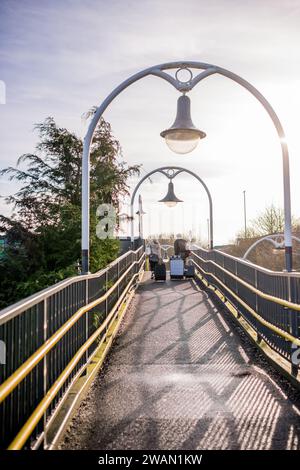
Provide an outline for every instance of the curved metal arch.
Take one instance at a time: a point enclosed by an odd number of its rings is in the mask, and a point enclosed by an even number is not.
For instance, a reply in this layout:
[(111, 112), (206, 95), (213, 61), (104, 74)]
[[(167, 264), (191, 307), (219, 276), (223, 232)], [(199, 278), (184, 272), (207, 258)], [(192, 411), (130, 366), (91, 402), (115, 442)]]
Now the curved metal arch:
[[(243, 260), (244, 258), (246, 260), (251, 251), (259, 244), (264, 241), (268, 241), (269, 242), (276, 248), (283, 244), (281, 244), (276, 241), (276, 238), (280, 237), (284, 239), (284, 234), (280, 233), (277, 234), (267, 235), (255, 241), (247, 250), (243, 256)], [(296, 240), (296, 241), (300, 242), (300, 238), (296, 237), (297, 236), (292, 235), (292, 240)]]
[[(156, 65), (145, 69), (133, 75), (124, 81), (111, 92), (98, 108), (91, 121), (88, 130), (84, 139), (82, 165), (82, 269), (83, 273), (88, 272), (89, 266), (89, 205), (90, 183), (89, 179), (90, 167), (90, 161), (89, 156), (91, 143), (95, 129), (102, 115), (111, 102), (124, 90), (132, 84), (145, 77), (151, 75), (164, 79), (179, 91), (184, 92), (190, 91), (197, 84), (202, 80), (214, 74), (219, 74), (228, 78), (234, 81), (246, 89), (260, 102), (267, 112), (273, 123), (277, 132), (280, 141), (283, 163), (284, 210), (285, 214), (285, 230), (284, 228), (286, 259), (286, 269), (291, 272), (292, 266), (291, 209), (290, 186), (289, 159), (288, 147), (285, 141), (285, 136), (282, 125), (277, 115), (269, 102), (255, 87), (238, 75), (233, 73), (226, 69), (210, 64), (192, 61), (177, 61)], [(185, 68), (201, 69), (203, 71), (187, 83), (182, 83), (164, 71), (164, 70)]]
[(210, 249), (213, 249), (213, 204), (211, 194), (206, 184), (197, 174), (192, 171), (182, 167), (176, 166), (164, 166), (151, 171), (147, 174), (141, 178), (141, 179), (137, 184), (132, 194), (131, 201), (131, 239), (133, 242), (134, 236), (134, 202), (136, 194), (142, 183), (146, 180), (152, 175), (156, 173), (160, 173), (164, 174), (167, 178), (171, 177), (164, 171), (169, 170), (177, 170), (172, 177), (173, 179), (179, 174), (184, 172), (189, 174), (198, 180), (205, 190), (208, 197), (209, 205), (210, 234), (209, 245)]

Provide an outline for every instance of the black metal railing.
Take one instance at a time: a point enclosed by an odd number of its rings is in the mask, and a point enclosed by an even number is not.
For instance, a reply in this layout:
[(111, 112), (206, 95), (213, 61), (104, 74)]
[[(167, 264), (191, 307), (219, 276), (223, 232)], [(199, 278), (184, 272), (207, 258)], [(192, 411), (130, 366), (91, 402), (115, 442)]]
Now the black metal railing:
[[(0, 364), (0, 389), (20, 371), (26, 362), (35, 355), (39, 349), (44, 347), (50, 339), (68, 324), (80, 310), (93, 302), (96, 304), (83, 313), (51, 348), (18, 383), (16, 387), (13, 383), (0, 405), (0, 446), (5, 449), (15, 436), (17, 432), (28, 419), (78, 351), (106, 319), (123, 294), (129, 284), (142, 269), (144, 260), (144, 250), (142, 245), (138, 250), (127, 252), (104, 269), (95, 274), (74, 277), (61, 282), (5, 309), (0, 312), (0, 340), (6, 345), (6, 364)], [(74, 379), (93, 354), (106, 331), (104, 330), (91, 345), (72, 370), (32, 432), (25, 447), (29, 447), (42, 433), (46, 423)], [(104, 301), (97, 301), (104, 296)]]
[[(219, 251), (199, 248), (192, 251), (192, 258), (199, 271), (212, 286), (216, 286), (235, 307), (239, 314), (243, 316), (256, 332), (258, 341), (262, 339), (274, 350), (291, 363), (293, 374), (297, 373), (299, 366), (293, 359), (293, 354), (297, 346), (290, 336), (299, 340), (300, 336), (300, 273), (274, 272)], [(282, 331), (277, 332), (276, 327)], [(259, 317), (252, 312), (257, 313)]]

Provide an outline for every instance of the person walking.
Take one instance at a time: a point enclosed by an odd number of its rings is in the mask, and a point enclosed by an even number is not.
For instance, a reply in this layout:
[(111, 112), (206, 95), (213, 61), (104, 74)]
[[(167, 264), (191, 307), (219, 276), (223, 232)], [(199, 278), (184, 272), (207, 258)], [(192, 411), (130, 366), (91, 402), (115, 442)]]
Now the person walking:
[(161, 258), (161, 248), (159, 243), (158, 240), (154, 239), (156, 240), (151, 241), (149, 246), (150, 250), (149, 257), (150, 266), (151, 274), (151, 279), (155, 278), (154, 277), (154, 273), (155, 267), (158, 263)]
[(180, 256), (183, 260), (185, 264), (186, 260), (190, 254), (190, 250), (188, 249), (187, 242), (188, 244), (187, 240), (183, 239), (181, 234), (177, 234), (176, 237), (177, 237), (175, 241), (174, 242), (174, 250), (175, 256)]

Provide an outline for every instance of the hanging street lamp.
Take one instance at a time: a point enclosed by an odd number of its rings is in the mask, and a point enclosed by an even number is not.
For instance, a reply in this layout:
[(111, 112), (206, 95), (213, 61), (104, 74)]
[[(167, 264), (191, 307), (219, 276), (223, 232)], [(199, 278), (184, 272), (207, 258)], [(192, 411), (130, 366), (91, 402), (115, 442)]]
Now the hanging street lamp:
[(174, 192), (174, 185), (172, 181), (172, 179), (170, 179), (168, 186), (168, 191), (166, 195), (163, 199), (162, 199), (157, 202), (162, 202), (166, 204), (166, 206), (170, 207), (174, 207), (179, 202), (183, 202), (183, 201), (177, 198)]
[[(191, 91), (197, 85), (209, 77), (216, 75), (226, 77), (244, 88), (258, 100), (269, 116), (276, 130), (280, 146), (283, 165), (283, 185), (285, 225), (284, 234), (285, 256), (285, 265), (288, 272), (292, 272), (292, 235), (290, 181), (289, 153), (284, 131), (281, 123), (273, 108), (266, 98), (249, 82), (231, 71), (215, 65), (197, 61), (175, 61), (166, 63), (153, 65), (130, 76), (112, 90), (98, 107), (90, 122), (84, 139), (82, 161), (82, 244), (82, 274), (89, 274), (90, 240), (90, 153), (96, 128), (104, 113), (113, 100), (134, 83), (146, 77), (155, 76), (169, 83), (174, 89), (183, 94), (178, 100), (177, 117), (172, 127), (160, 133), (172, 151), (181, 154), (191, 152), (197, 145), (200, 139), (205, 137), (205, 133), (195, 127), (190, 117), (190, 100), (185, 94)], [(187, 79), (180, 78), (183, 72), (190, 74)], [(175, 69), (175, 76), (171, 72)]]
[[(177, 166), (165, 166), (153, 170), (146, 174), (141, 179), (135, 187), (131, 197), (130, 207), (131, 207), (130, 211), (131, 215), (130, 219), (131, 223), (131, 238), (132, 244), (134, 241), (134, 203), (136, 195), (141, 185), (147, 180), (151, 181), (150, 177), (156, 173), (160, 173), (164, 175), (171, 183), (180, 173), (186, 173), (190, 175), (196, 179), (201, 185), (204, 189), (206, 193), (208, 198), (209, 210), (209, 249), (213, 249), (213, 203), (211, 195), (209, 190), (204, 181), (195, 173), (188, 169)], [(172, 182), (173, 187), (172, 188), (172, 200), (169, 199), (169, 193), (163, 200), (164, 203), (166, 198), (171, 205), (171, 207), (181, 201), (175, 196), (174, 191), (174, 186)], [(139, 200), (140, 202), (140, 195)]]
[(170, 128), (163, 131), (160, 134), (165, 140), (169, 148), (174, 152), (178, 154), (186, 154), (192, 152), (197, 146), (200, 140), (206, 136), (205, 132), (202, 131), (195, 127), (191, 119), (190, 106), (190, 98), (184, 94), (178, 98), (177, 105), (177, 113), (176, 118), (173, 124)]

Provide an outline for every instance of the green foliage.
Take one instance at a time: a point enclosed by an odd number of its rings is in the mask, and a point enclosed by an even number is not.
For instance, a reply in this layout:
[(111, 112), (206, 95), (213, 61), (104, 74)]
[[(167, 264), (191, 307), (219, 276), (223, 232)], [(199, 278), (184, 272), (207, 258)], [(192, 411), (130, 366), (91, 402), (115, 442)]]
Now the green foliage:
[[(2, 175), (7, 175), (10, 179), (23, 183), (17, 192), (6, 199), (7, 203), (13, 205), (14, 213), (11, 218), (0, 216), (0, 230), (5, 236), (8, 246), (0, 259), (0, 309), (5, 306), (63, 279), (77, 273), (76, 264), (80, 258), (81, 248), (81, 164), (83, 141), (66, 129), (58, 127), (53, 118), (49, 117), (42, 123), (35, 126), (39, 136), (39, 142), (36, 147), (36, 154), (24, 154), (18, 160), (16, 168), (10, 167), (1, 171)], [(127, 178), (138, 171), (138, 166), (128, 166), (121, 159), (121, 150), (119, 142), (113, 137), (110, 125), (102, 119), (96, 128), (90, 155), (91, 162), (90, 231), (90, 247), (91, 251), (90, 270), (94, 272), (104, 267), (118, 256), (119, 250), (119, 241), (112, 239), (99, 240), (96, 235), (96, 209), (100, 203), (111, 203), (118, 209), (119, 198), (128, 194)]]
[[(243, 229), (237, 235), (237, 239), (250, 238), (257, 238), (268, 235), (275, 234), (284, 233), (284, 212), (282, 208), (278, 208), (272, 204), (265, 208), (255, 219), (251, 220), (247, 227), (247, 231), (246, 235)], [(298, 230), (299, 221), (292, 217), (292, 229), (294, 232)]]

